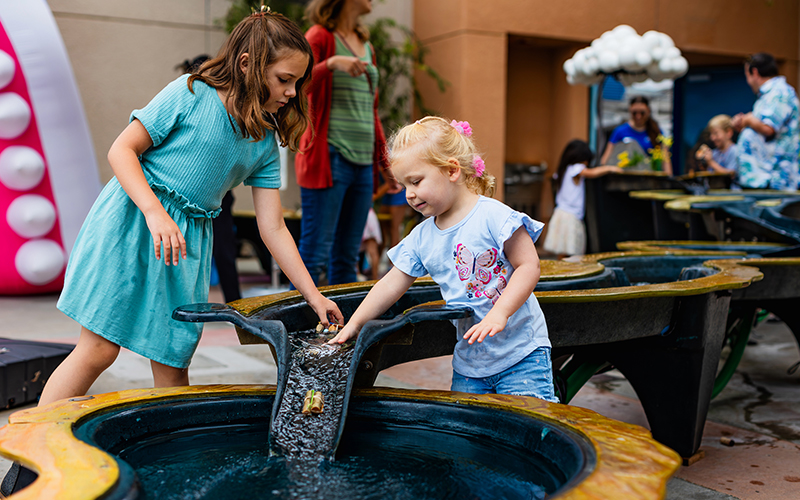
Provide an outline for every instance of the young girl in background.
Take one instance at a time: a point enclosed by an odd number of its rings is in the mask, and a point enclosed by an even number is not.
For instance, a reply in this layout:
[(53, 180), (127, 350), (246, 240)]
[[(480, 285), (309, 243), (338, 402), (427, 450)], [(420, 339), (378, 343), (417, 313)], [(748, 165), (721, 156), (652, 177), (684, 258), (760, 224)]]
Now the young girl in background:
[(706, 166), (711, 170), (721, 173), (725, 173), (735, 176), (738, 172), (738, 151), (737, 146), (733, 141), (733, 137), (734, 131), (732, 121), (729, 115), (721, 114), (713, 117), (708, 123), (708, 127), (710, 138), (714, 145), (714, 150), (704, 144), (700, 146), (696, 153), (696, 159), (705, 161)]
[(585, 213), (585, 178), (593, 178), (612, 173), (622, 172), (621, 168), (615, 166), (587, 167), (595, 156), (586, 142), (578, 139), (572, 141), (564, 148), (554, 180), (557, 192), (555, 201), (556, 205), (548, 226), (543, 248), (561, 258), (568, 255), (584, 255), (586, 248), (586, 232), (583, 221)]
[(449, 122), (439, 117), (427, 117), (401, 129), (391, 140), (390, 160), (393, 176), (405, 187), (407, 203), (427, 218), (387, 253), (394, 267), (373, 288), (332, 343), (342, 343), (357, 335), (366, 322), (379, 316), (398, 300), (417, 278), (429, 274), (440, 285), (442, 294), (448, 305), (472, 307), (477, 322), (465, 332), (460, 332), (454, 354), (452, 390), (473, 393), (497, 393), (533, 396), (555, 402), (547, 327), (540, 307), (532, 292), (540, 276), (539, 261), (534, 244), (544, 225), (490, 198), (495, 186), (495, 178), (488, 174), (471, 138), (472, 130), (467, 122)]
[(262, 11), (245, 18), (233, 31), (217, 55), (190, 75), (183, 75), (163, 89), (145, 108), (132, 111), (130, 123), (112, 145), (107, 157), (116, 176), (106, 185), (87, 217), (71, 255), (58, 308), (83, 326), (77, 346), (50, 378), (40, 399), (40, 404), (85, 394), (100, 374), (114, 362), (122, 346), (150, 359), (155, 387), (186, 385), (189, 381), (187, 368), (201, 336), (202, 325), (171, 320), (171, 313), (177, 306), (208, 301), (213, 218), (218, 213), (223, 194), (243, 181), (251, 186), (260, 233), (267, 247), (323, 323), (343, 318), (336, 305), (321, 295), (305, 269), (292, 238), (284, 224), (278, 190), (280, 186), (279, 157), (276, 139), (294, 150), (309, 121), (304, 86), (310, 76), (312, 51), (299, 29), (284, 16)]

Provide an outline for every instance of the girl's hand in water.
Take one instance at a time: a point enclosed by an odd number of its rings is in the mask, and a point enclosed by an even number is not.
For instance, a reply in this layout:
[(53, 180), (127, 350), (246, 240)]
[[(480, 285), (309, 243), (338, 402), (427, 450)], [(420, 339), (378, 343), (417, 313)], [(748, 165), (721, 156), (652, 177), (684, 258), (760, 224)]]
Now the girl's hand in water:
[(507, 319), (501, 314), (492, 315), (492, 310), (482, 321), (474, 325), (464, 334), (463, 338), (467, 340), (469, 344), (473, 344), (476, 341), (480, 343), (488, 336), (492, 337), (504, 329), (507, 323)]
[(344, 320), (343, 316), (335, 302), (318, 293), (316, 299), (307, 301), (318, 316), (323, 326), (327, 327), (332, 323), (339, 324), (343, 324)]
[(169, 266), (171, 261), (173, 265), (178, 265), (180, 256), (185, 260), (187, 258), (186, 249), (186, 242), (179, 228), (172, 218), (161, 208), (160, 210), (156, 209), (144, 214), (148, 228), (153, 238), (156, 259), (161, 260), (161, 248), (163, 243), (165, 264)]
[(335, 337), (328, 341), (328, 344), (342, 344), (351, 339), (357, 336), (359, 332), (359, 328), (351, 322), (350, 324), (344, 326)]

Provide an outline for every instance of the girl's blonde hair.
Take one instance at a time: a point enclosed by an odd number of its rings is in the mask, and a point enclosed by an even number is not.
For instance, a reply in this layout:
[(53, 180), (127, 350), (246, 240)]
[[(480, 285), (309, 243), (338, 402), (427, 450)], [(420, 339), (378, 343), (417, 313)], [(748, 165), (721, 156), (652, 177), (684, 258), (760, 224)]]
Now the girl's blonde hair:
[(403, 127), (393, 134), (389, 141), (389, 159), (392, 164), (399, 156), (411, 152), (424, 161), (438, 168), (445, 169), (452, 167), (451, 159), (457, 160), (464, 175), (462, 177), (469, 190), (475, 193), (491, 197), (496, 189), (496, 178), (483, 170), (483, 162), (471, 137), (471, 129), (466, 133), (456, 128), (451, 122), (439, 117), (429, 116)]
[(733, 130), (733, 126), (731, 116), (724, 114), (720, 114), (713, 117), (708, 123), (708, 128), (718, 128), (722, 130)]
[[(311, 47), (298, 27), (283, 15), (268, 11), (261, 11), (248, 16), (237, 25), (223, 45), (216, 57), (205, 62), (190, 76), (187, 83), (191, 91), (194, 80), (199, 80), (217, 89), (226, 88), (230, 116), (238, 125), (243, 137), (259, 141), (265, 138), (268, 130), (277, 130), (282, 146), (297, 151), (300, 137), (310, 123), (306, 90), (314, 62)], [(267, 69), (285, 56), (287, 51), (298, 51), (308, 56), (308, 67), (296, 83), (296, 96), (274, 114), (275, 122), (263, 108), (272, 95), (267, 83)], [(248, 71), (242, 72), (239, 62), (240, 56), (245, 53), (249, 54)]]
[[(345, 0), (311, 0), (305, 10), (305, 16), (310, 23), (320, 25), (332, 32), (336, 30)], [(369, 32), (363, 24), (359, 21), (355, 29), (358, 38), (365, 43), (369, 38)]]

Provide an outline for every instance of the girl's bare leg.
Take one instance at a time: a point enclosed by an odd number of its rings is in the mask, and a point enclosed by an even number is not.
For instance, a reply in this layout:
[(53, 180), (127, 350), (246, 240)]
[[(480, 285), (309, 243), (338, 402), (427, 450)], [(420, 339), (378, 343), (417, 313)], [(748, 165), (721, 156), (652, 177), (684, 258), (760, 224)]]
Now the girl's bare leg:
[(86, 394), (93, 383), (117, 358), (120, 347), (112, 342), (82, 327), (79, 341), (75, 348), (68, 356), (56, 369), (48, 380), (40, 397), (38, 405), (44, 405), (61, 399), (82, 396)]
[(188, 368), (181, 369), (162, 364), (155, 361), (151, 360), (151, 367), (153, 374), (155, 388), (164, 387), (168, 387), (185, 386), (189, 385)]

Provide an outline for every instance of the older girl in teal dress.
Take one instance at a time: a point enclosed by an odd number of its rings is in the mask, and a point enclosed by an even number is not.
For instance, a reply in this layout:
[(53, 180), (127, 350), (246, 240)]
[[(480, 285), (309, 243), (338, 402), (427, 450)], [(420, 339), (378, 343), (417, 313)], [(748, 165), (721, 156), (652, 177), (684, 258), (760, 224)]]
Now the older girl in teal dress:
[(143, 108), (132, 112), (129, 124), (112, 145), (107, 157), (116, 176), (105, 187), (87, 217), (71, 255), (58, 308), (83, 326), (77, 347), (52, 375), (40, 399), (40, 404), (85, 394), (100, 374), (112, 364), (122, 346), (150, 359), (156, 388), (189, 384), (187, 368), (201, 336), (202, 325), (171, 320), (171, 312), (180, 305), (208, 301), (212, 237), (212, 218), (218, 213), (223, 194), (241, 182), (251, 186), (260, 233), (271, 253), (323, 323), (343, 320), (337, 305), (320, 294), (304, 267), (292, 238), (284, 224), (278, 190), (280, 182), (277, 140), (294, 150), (309, 121), (304, 87), (310, 76), (313, 54), (301, 31), (282, 15), (262, 11), (247, 17), (234, 30), (217, 55), (190, 75), (184, 75), (171, 83)]

